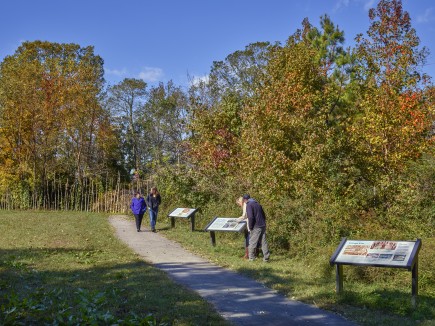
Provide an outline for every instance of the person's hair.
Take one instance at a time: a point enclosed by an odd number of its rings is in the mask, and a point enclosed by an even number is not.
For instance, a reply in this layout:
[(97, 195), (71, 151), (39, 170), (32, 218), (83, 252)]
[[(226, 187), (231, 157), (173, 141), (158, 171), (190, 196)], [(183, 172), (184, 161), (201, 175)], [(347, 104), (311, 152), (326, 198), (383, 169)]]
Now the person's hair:
[(244, 196), (243, 194), (243, 199), (247, 200), (250, 199), (250, 195), (249, 194), (245, 194)]
[(239, 197), (236, 199), (236, 203), (241, 205), (243, 202), (243, 197)]
[(150, 190), (151, 193), (154, 193), (154, 191), (156, 195), (159, 194), (157, 187), (152, 187)]

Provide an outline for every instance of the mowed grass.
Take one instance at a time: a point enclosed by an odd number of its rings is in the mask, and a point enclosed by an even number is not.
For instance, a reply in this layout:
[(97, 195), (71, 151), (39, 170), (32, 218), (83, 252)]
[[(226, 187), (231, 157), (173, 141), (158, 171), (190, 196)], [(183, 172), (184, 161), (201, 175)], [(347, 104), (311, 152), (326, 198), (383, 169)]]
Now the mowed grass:
[[(68, 324), (224, 325), (228, 324), (214, 312), (213, 308), (194, 293), (173, 283), (165, 274), (147, 264), (117, 239), (105, 215), (68, 212), (20, 212), (0, 211), (0, 324)], [(189, 250), (207, 258), (212, 262), (247, 275), (290, 297), (340, 314), (362, 325), (435, 325), (435, 238), (422, 239), (423, 244), (419, 257), (419, 287), (418, 304), (415, 310), (411, 304), (411, 274), (408, 270), (385, 268), (344, 267), (344, 293), (340, 295), (335, 294), (335, 271), (329, 264), (329, 258), (336, 247), (313, 248), (313, 255), (298, 258), (293, 251), (280, 252), (271, 246), (271, 262), (266, 264), (260, 260), (252, 263), (243, 260), (243, 238), (241, 234), (216, 232), (216, 247), (211, 246), (209, 233), (202, 231), (208, 221), (198, 213), (196, 231), (190, 232), (189, 220), (177, 219), (175, 229), (170, 229), (170, 220), (161, 211), (157, 225), (159, 233), (180, 243)]]
[(329, 260), (336, 247), (335, 245), (318, 248), (311, 248), (312, 254), (305, 256), (297, 255), (291, 247), (289, 251), (278, 251), (270, 245), (271, 257), (270, 263), (264, 263), (260, 260), (249, 262), (241, 258), (244, 253), (244, 241), (242, 233), (216, 232), (216, 246), (212, 247), (209, 233), (202, 231), (209, 221), (197, 214), (195, 232), (190, 232), (190, 220), (176, 219), (175, 228), (171, 229), (169, 219), (161, 218), (160, 230), (166, 237), (179, 242), (187, 249), (200, 255), (217, 264), (247, 275), (284, 294), (289, 298), (297, 300), (336, 312), (361, 325), (383, 325), (387, 326), (408, 325), (435, 325), (435, 238), (422, 238), (422, 247), (419, 254), (419, 281), (418, 306), (414, 308), (411, 302), (411, 272), (406, 269), (344, 266), (344, 293), (338, 296), (335, 291), (335, 269), (329, 265)]
[(10, 325), (21, 324), (66, 324), (103, 324), (190, 325), (228, 325), (211, 306), (195, 293), (171, 281), (166, 274), (146, 263), (115, 237), (107, 215), (73, 212), (0, 211), (0, 324)]

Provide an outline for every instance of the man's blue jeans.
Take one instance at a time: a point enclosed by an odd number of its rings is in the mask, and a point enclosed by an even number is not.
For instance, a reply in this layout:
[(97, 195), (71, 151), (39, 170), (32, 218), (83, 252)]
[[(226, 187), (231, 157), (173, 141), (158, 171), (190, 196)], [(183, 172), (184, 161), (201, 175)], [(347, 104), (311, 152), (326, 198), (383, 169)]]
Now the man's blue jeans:
[(156, 209), (149, 209), (150, 223), (151, 230), (155, 230), (156, 222), (157, 220), (158, 208), (154, 208)]

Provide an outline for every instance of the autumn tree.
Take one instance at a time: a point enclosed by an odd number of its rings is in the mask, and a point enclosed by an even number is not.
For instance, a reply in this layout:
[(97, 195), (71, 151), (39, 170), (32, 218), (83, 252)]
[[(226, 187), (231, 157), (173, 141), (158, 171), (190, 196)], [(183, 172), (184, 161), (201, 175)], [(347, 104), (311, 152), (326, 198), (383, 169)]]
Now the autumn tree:
[[(191, 135), (189, 142), (189, 150), (190, 158), (204, 178), (212, 178), (216, 177), (222, 182), (226, 176), (239, 174), (239, 154), (241, 150), (240, 144), (242, 125), (241, 113), (244, 106), (257, 90), (263, 87), (266, 78), (266, 67), (273, 52), (279, 48), (279, 44), (271, 44), (267, 42), (259, 42), (250, 44), (243, 50), (236, 51), (228, 56), (222, 61), (214, 61), (207, 81), (203, 81), (192, 85), (189, 91), (189, 128)], [(217, 184), (217, 180), (208, 183)]]
[(340, 105), (340, 85), (336, 86), (331, 77), (338, 66), (337, 59), (345, 52), (340, 45), (344, 41), (342, 33), (327, 16), (321, 18), (321, 29), (315, 28), (305, 19), (300, 30), (291, 36), (283, 48), (275, 52), (267, 67), (267, 80), (262, 88), (258, 90), (243, 114), (244, 165), (249, 164), (250, 168), (247, 172), (254, 187), (264, 194), (271, 193), (278, 198), (295, 194), (297, 181), (308, 178), (313, 182), (320, 182), (319, 176), (323, 176), (320, 157), (324, 150), (330, 121), (334, 120), (333, 114)]
[(375, 196), (384, 196), (398, 173), (403, 172), (408, 161), (417, 159), (428, 145), (428, 133), (433, 120), (433, 110), (423, 94), (429, 78), (418, 70), (423, 64), (427, 55), (427, 49), (419, 47), (419, 39), (411, 25), (411, 19), (408, 13), (403, 10), (401, 0), (381, 0), (376, 8), (369, 11), (369, 16), (371, 24), (366, 37), (358, 35), (355, 53), (358, 60), (356, 77), (359, 81), (358, 95), (355, 108), (357, 113), (351, 127), (352, 140), (356, 150), (360, 157), (360, 166), (364, 171), (365, 178), (372, 184)]
[(99, 173), (108, 166), (103, 161), (110, 156), (105, 150), (111, 151), (113, 143), (111, 128), (108, 124), (108, 116), (100, 105), (100, 95), (104, 84), (102, 59), (94, 54), (92, 46), (83, 48), (75, 44), (64, 44), (36, 41), (34, 42), (24, 42), (13, 55), (6, 57), (0, 66), (0, 105), (1, 173), (2, 177), (11, 180), (15, 179), (35, 190), (45, 185), (47, 180), (54, 174), (79, 180), (85, 176)]

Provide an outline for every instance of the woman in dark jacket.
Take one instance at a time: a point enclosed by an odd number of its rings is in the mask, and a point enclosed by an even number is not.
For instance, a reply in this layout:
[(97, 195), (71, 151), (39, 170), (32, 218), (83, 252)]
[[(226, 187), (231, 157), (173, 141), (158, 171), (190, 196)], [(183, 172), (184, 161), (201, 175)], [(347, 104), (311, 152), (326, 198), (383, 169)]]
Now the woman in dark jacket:
[(144, 214), (146, 212), (147, 206), (144, 199), (139, 192), (136, 192), (135, 197), (132, 198), (132, 201), (130, 207), (135, 217), (137, 232), (140, 232), (141, 225)]
[(149, 209), (150, 221), (151, 230), (152, 232), (156, 232), (155, 225), (156, 227), (157, 216), (158, 212), (158, 208), (161, 202), (161, 197), (156, 187), (152, 187), (150, 192), (147, 197), (146, 201)]

